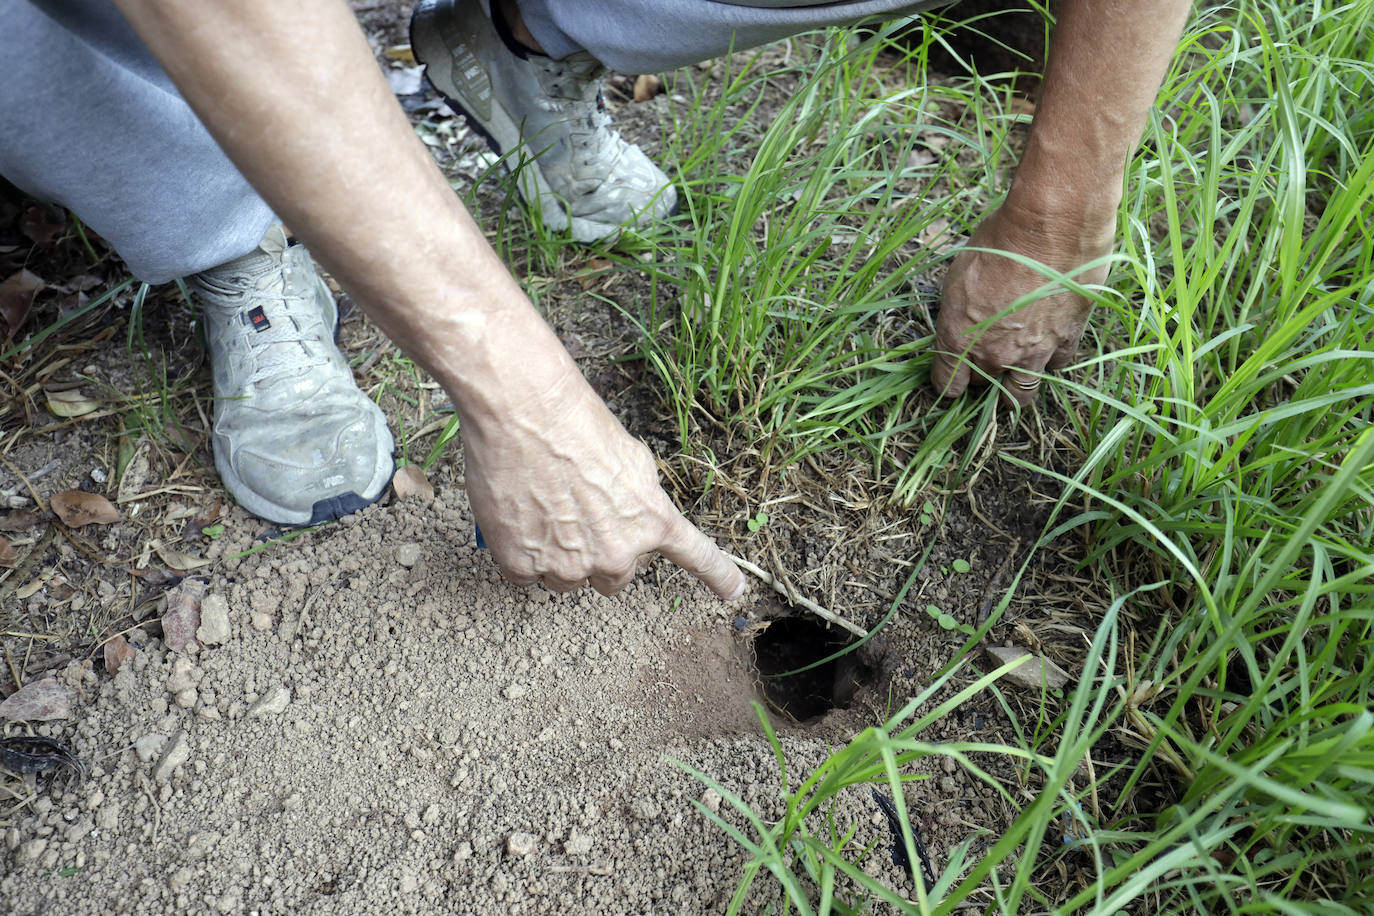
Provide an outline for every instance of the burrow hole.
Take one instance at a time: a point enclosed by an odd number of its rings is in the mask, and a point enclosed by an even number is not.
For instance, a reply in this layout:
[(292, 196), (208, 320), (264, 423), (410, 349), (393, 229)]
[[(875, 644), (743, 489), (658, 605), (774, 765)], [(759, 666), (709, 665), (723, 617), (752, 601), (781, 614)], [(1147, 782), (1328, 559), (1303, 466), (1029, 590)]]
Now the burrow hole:
[(849, 708), (859, 687), (872, 681), (876, 673), (857, 650), (794, 674), (788, 674), (827, 658), (856, 641), (852, 634), (809, 617), (786, 616), (772, 619), (754, 638), (752, 648), (763, 694), (770, 704), (800, 722), (814, 719), (835, 708)]

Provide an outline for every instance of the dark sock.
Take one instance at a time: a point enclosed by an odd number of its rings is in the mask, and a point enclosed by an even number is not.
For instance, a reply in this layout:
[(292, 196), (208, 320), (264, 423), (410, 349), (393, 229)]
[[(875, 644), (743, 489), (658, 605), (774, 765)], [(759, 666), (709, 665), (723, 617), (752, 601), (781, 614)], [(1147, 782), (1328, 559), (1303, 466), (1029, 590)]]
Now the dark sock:
[(514, 36), (513, 32), (503, 13), (501, 0), (491, 0), (491, 20), (499, 37), (510, 51), (522, 60), (527, 59), (532, 55), (543, 56), (519, 43)]

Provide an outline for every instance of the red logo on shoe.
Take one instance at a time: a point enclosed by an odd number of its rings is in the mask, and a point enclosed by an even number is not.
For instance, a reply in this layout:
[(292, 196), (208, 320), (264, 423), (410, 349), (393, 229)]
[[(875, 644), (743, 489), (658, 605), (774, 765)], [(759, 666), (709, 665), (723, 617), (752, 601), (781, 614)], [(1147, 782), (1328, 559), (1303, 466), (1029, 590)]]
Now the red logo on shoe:
[(255, 330), (259, 332), (266, 330), (271, 326), (262, 306), (258, 306), (248, 311), (246, 314), (248, 321)]

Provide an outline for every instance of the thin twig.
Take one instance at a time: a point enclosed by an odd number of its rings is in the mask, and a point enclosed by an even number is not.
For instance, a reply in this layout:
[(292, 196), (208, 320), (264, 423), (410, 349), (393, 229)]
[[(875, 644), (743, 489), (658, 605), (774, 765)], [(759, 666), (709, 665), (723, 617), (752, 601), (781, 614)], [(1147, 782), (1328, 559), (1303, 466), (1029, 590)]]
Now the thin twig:
[(802, 596), (789, 594), (785, 585), (769, 573), (750, 562), (727, 552), (727, 556), (741, 568), (751, 573), (780, 594), (824, 620), (841, 627), (861, 638), (866, 638), (869, 634), (867, 630), (826, 609)]

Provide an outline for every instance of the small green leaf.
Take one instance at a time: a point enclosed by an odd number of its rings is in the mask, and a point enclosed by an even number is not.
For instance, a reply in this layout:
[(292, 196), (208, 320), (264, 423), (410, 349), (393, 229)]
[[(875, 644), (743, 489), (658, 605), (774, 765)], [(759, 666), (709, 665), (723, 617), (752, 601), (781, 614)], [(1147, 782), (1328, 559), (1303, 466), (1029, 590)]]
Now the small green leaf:
[(953, 561), (951, 565), (954, 572), (962, 574), (967, 573), (971, 570), (971, 564), (966, 560), (960, 558)]
[(957, 629), (958, 623), (952, 615), (945, 613), (941, 613), (938, 618), (938, 622), (941, 627), (947, 630), (952, 630)]
[(202, 529), (202, 533), (207, 537), (213, 540), (217, 538), (223, 534), (225, 529), (224, 524), (213, 524)]
[(942, 611), (935, 605), (931, 604), (926, 606), (926, 613), (933, 618), (938, 620), (942, 613)]

